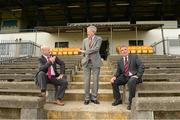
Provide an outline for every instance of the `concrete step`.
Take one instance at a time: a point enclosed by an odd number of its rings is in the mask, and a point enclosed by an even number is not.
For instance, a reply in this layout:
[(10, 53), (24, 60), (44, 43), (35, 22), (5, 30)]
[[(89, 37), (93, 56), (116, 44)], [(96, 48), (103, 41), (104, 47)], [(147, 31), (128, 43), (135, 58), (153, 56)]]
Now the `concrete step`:
[(157, 91), (153, 90), (154, 91), (150, 90), (146, 90), (142, 91), (137, 91), (137, 96), (140, 97), (175, 97), (179, 96), (180, 98), (180, 94), (179, 90), (157, 90), (159, 91), (155, 90)]
[(142, 84), (138, 84), (137, 86), (137, 90), (140, 91), (148, 90), (151, 91), (162, 91), (171, 90), (175, 90), (180, 91), (180, 82), (143, 82)]
[[(143, 76), (143, 80), (146, 81), (172, 81), (172, 82), (175, 81), (180, 81), (180, 74), (146, 74), (144, 75)], [(33, 74), (0, 74), (0, 80), (7, 81), (14, 81), (18, 82), (19, 80), (19, 82), (24, 81), (32, 81), (34, 80), (34, 76), (36, 75)], [(112, 75), (100, 75), (100, 81), (103, 82), (109, 82), (112, 77)], [(82, 82), (83, 80), (83, 76), (81, 75), (73, 75), (72, 81), (75, 82)]]
[(18, 96), (16, 95), (21, 96), (39, 96), (40, 94), (40, 90), (35, 90), (29, 89), (23, 90), (25, 89), (0, 89), (0, 95), (5, 95)]
[(166, 59), (168, 60), (164, 59), (159, 59), (161, 60), (143, 60), (144, 63), (180, 63), (180, 59)]
[[(31, 82), (0, 82), (0, 89), (21, 89), (19, 88), (24, 89), (39, 89), (35, 84), (33, 81)], [(84, 82), (69, 82), (68, 87), (68, 89), (84, 89)], [(111, 83), (109, 82), (99, 82), (99, 89), (111, 89)], [(48, 84), (48, 90), (54, 90), (54, 86), (50, 84)]]
[[(80, 101), (84, 100), (84, 89), (68, 89), (68, 91), (67, 89), (64, 97), (64, 100), (71, 101)], [(112, 90), (110, 89), (99, 89), (98, 92), (98, 100), (101, 101), (113, 101), (113, 99)], [(119, 92), (122, 94), (122, 91)]]
[[(152, 58), (159, 59), (169, 59), (167, 58), (171, 59), (175, 58), (178, 59), (179, 57), (174, 56), (160, 55), (143, 55), (139, 54), (139, 57), (142, 59), (154, 59)], [(123, 56), (120, 55), (111, 55), (107, 58), (113, 59), (117, 59)]]
[[(141, 91), (148, 90), (154, 91), (163, 90), (161, 91), (166, 90), (179, 90), (180, 92), (180, 82), (144, 82), (142, 83), (137, 85), (137, 90)], [(27, 89), (31, 89), (35, 90), (36, 89), (40, 89), (33, 83), (35, 82), (1, 82), (0, 85), (0, 89), (22, 89), (26, 90)], [(84, 82), (70, 82), (68, 86), (68, 89), (84, 89), (83, 84), (84, 86)], [(99, 82), (99, 88), (102, 89), (112, 89), (110, 82)], [(48, 85), (48, 90), (54, 90), (54, 89), (53, 85), (49, 84)]]
[[(162, 81), (180, 81), (180, 74), (144, 74), (143, 76), (143, 80), (146, 81), (157, 81), (155, 80), (159, 81), (157, 80)], [(100, 81), (105, 81), (103, 82), (107, 81), (106, 82), (110, 81), (110, 80), (112, 77), (112, 75), (100, 75)], [(73, 80), (74, 82), (77, 81), (75, 82), (83, 81), (83, 76), (81, 75), (73, 75)]]
[(180, 63), (146, 63), (145, 66), (147, 68), (180, 68)]
[[(149, 63), (180, 63), (180, 59), (145, 59), (141, 61), (146, 64)], [(113, 60), (115, 61), (111, 61), (112, 64), (117, 64), (117, 60)]]
[[(144, 66), (145, 64), (145, 69), (154, 68), (159, 68), (157, 69), (162, 68), (180, 68), (180, 63), (145, 63)], [(112, 66), (116, 68), (117, 65), (116, 64), (112, 64)]]
[[(106, 70), (101, 70), (100, 73), (100, 75), (113, 75), (113, 72), (109, 70), (105, 71)], [(77, 71), (76, 74), (79, 75), (81, 74), (82, 76), (83, 72), (84, 71)]]
[[(25, 89), (25, 90), (20, 88), (18, 89), (13, 89), (9, 88), (11, 89), (0, 89), (0, 95), (9, 95), (16, 96), (14, 95), (23, 96), (39, 96), (40, 94), (40, 90), (38, 89), (33, 89), (35, 90), (29, 89)], [(63, 100), (68, 101), (83, 101), (84, 99), (84, 89), (67, 89), (65, 92), (65, 94)], [(98, 100), (101, 101), (113, 101), (113, 99), (112, 90), (110, 89), (99, 89), (98, 94)], [(48, 100), (50, 100), (54, 99), (54, 90), (48, 90)], [(122, 91), (119, 92), (122, 94)]]
[[(68, 86), (69, 89), (84, 89), (84, 82), (70, 82)], [(112, 89), (111, 83), (109, 82), (99, 82), (99, 89)], [(91, 81), (91, 85), (92, 87), (92, 83)]]
[(180, 73), (180, 68), (162, 68), (158, 69), (154, 68), (156, 69), (145, 69), (145, 74), (160, 74), (158, 73), (162, 74), (161, 73), (167, 74), (174, 73)]
[(111, 119), (118, 120), (125, 120), (129, 119), (130, 113), (130, 111), (126, 110), (127, 105), (121, 105), (115, 106), (115, 107), (111, 105), (111, 102), (102, 102), (98, 105), (91, 103), (89, 105), (85, 105), (84, 106), (83, 101), (65, 101), (65, 106), (61, 106), (53, 104), (45, 104), (44, 109), (47, 110), (47, 118), (50, 119), (73, 120), (82, 120), (80, 119), (87, 120), (94, 120), (98, 119), (105, 120), (113, 120)]
[[(167, 74), (176, 73), (180, 73), (180, 68), (164, 68), (156, 69), (158, 68), (153, 68), (151, 69), (145, 69), (144, 75), (145, 74), (164, 74), (162, 73)], [(113, 75), (113, 72), (109, 70), (105, 71), (106, 70), (101, 70), (100, 73), (102, 75)], [(81, 74), (82, 76), (83, 72), (84, 71), (77, 71), (76, 74), (79, 75)]]
[[(0, 74), (34, 74), (35, 75), (38, 71), (38, 69), (4, 69), (0, 71)], [(72, 70), (70, 69), (65, 69), (65, 73), (67, 74), (71, 74)]]

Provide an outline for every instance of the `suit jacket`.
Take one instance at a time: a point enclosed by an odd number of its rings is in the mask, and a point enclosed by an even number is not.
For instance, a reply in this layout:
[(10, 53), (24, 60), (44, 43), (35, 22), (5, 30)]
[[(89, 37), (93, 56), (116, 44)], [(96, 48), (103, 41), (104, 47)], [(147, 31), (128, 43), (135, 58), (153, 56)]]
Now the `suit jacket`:
[(93, 67), (100, 67), (102, 64), (101, 57), (99, 51), (101, 46), (102, 40), (102, 38), (98, 36), (95, 35), (93, 40), (92, 41), (92, 46), (90, 49), (89, 44), (89, 39), (87, 38), (86, 37), (83, 41), (82, 50), (86, 51), (85, 52), (83, 55), (82, 61), (81, 62), (83, 66), (87, 66), (88, 64), (89, 59), (91, 59), (91, 60)]
[[(46, 74), (48, 71), (48, 67), (52, 65), (53, 68), (55, 73), (55, 76), (59, 76), (59, 74), (65, 74), (65, 66), (64, 62), (57, 57), (56, 58), (54, 63), (47, 61), (47, 60), (43, 55), (38, 59), (39, 63), (38, 64), (39, 70), (36, 75), (37, 77), (37, 74), (41, 71), (45, 72)], [(60, 65), (60, 71), (58, 74), (56, 64)], [(36, 84), (38, 84), (37, 81), (38, 81), (36, 76), (35, 79)]]
[[(135, 55), (129, 54), (128, 57), (129, 72), (133, 73), (131, 74), (133, 75), (137, 75), (139, 79), (139, 82), (143, 82), (142, 80), (142, 76), (144, 72), (144, 65), (141, 60), (138, 56), (139, 55)], [(123, 57), (121, 58), (117, 61), (117, 70), (115, 76), (117, 77), (121, 76), (125, 74), (124, 65), (124, 61)]]

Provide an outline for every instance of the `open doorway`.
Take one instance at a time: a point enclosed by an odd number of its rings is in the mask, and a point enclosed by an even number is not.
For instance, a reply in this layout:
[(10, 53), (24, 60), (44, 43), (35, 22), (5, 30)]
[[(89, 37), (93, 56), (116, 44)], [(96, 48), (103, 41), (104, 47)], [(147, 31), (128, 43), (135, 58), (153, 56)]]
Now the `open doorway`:
[(101, 46), (100, 51), (101, 59), (102, 57), (105, 61), (106, 60), (109, 53), (109, 41), (107, 40), (103, 40)]

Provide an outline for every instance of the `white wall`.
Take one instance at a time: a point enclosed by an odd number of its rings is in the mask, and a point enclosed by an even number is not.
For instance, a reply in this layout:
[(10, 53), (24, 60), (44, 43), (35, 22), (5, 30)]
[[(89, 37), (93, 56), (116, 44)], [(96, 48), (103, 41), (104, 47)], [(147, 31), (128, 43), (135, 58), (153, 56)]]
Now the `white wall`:
[[(59, 36), (59, 38), (57, 34), (52, 34), (44, 32), (34, 32), (30, 33), (23, 33), (5, 34), (0, 34), (0, 40), (15, 40), (17, 37), (18, 39), (20, 38), (23, 40), (30, 40), (35, 42), (40, 45), (49, 45), (52, 49), (55, 45), (55, 42), (64, 42), (69, 41), (69, 47), (79, 47), (81, 48), (83, 38), (83, 34), (81, 33), (60, 33)], [(115, 46), (122, 44), (127, 44), (128, 46), (128, 40), (134, 40), (136, 39), (136, 35), (135, 31), (125, 31), (123, 32), (113, 32), (112, 36), (111, 35), (110, 32), (98, 33), (97, 34), (101, 36), (103, 38), (107, 40), (109, 40), (110, 46), (110, 54), (116, 54)], [(137, 38), (137, 39), (142, 40), (144, 40), (144, 44), (146, 45), (150, 45), (154, 43), (155, 42), (161, 41), (162, 39), (161, 29), (152, 29), (154, 30), (146, 31), (138, 31)], [(164, 38), (167, 39), (178, 39), (178, 35), (180, 34), (180, 29), (164, 29)], [(162, 48), (162, 44), (158, 46), (158, 54), (162, 54), (163, 53)], [(168, 51), (176, 51), (177, 48), (170, 50)], [(112, 38), (112, 40), (111, 41), (111, 36)]]

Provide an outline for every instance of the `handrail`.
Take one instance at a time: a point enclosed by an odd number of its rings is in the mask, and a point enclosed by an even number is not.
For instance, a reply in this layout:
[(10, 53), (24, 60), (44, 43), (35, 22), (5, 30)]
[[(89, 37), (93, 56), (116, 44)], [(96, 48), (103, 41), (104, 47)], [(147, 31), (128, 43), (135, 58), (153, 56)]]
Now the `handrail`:
[(7, 62), (7, 63), (10, 62), (15, 58), (29, 56), (39, 56), (40, 54), (40, 45), (36, 44), (35, 42), (29, 41), (18, 41), (20, 42), (15, 41), (1, 40), (0, 43), (0, 64)]
[(149, 46), (154, 47), (156, 46), (164, 41), (168, 41), (166, 40), (162, 40), (158, 42), (155, 42), (151, 45)]

